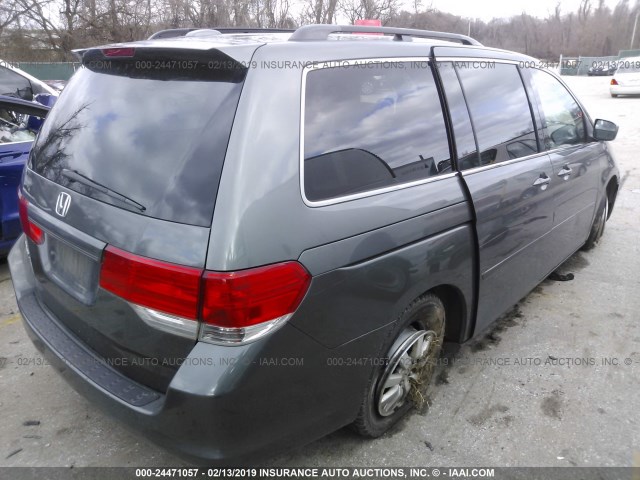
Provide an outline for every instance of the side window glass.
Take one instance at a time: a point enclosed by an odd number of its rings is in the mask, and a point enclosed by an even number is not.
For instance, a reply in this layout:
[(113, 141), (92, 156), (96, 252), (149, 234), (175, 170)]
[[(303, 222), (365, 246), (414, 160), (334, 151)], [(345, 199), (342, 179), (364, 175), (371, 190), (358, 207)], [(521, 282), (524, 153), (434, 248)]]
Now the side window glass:
[(546, 150), (554, 149), (564, 145), (572, 145), (584, 143), (586, 136), (583, 111), (563, 85), (549, 73), (536, 69), (531, 69), (532, 81), (538, 97), (542, 118), (542, 133)]
[(537, 147), (533, 121), (528, 101), (520, 75), (515, 65), (490, 62), (456, 62), (455, 65), (462, 83), (476, 134), (479, 148), (481, 165), (489, 165), (537, 153)]
[(19, 111), (19, 106), (16, 111), (11, 108), (0, 106), (0, 144), (23, 142), (32, 142), (34, 139), (44, 119), (33, 115), (25, 114)]
[(309, 201), (318, 201), (355, 194), (410, 182), (451, 172), (451, 162), (447, 134), (438, 93), (431, 70), (426, 62), (392, 62), (359, 64), (314, 70), (307, 73), (304, 124), (304, 192)]
[(442, 62), (437, 64), (439, 72), (444, 88), (452, 123), (457, 152), (457, 160), (458, 168), (462, 170), (479, 166), (479, 159), (472, 127), (467, 107), (461, 87), (452, 62)]
[(0, 95), (3, 95), (15, 97), (27, 100), (32, 100), (33, 94), (32, 87), (30, 81), (15, 72), (4, 67), (0, 67)]

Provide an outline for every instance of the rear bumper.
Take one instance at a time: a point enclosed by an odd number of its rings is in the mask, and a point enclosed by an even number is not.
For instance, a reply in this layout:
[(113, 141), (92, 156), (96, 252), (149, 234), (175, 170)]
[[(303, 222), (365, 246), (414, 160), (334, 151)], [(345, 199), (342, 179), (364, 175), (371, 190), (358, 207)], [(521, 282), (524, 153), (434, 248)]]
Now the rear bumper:
[(621, 85), (610, 85), (610, 93), (613, 95), (640, 95), (640, 85), (625, 86)]
[(108, 412), (118, 417), (156, 442), (189, 458), (213, 460), (225, 464), (252, 463), (262, 455), (310, 442), (351, 422), (355, 416), (369, 373), (356, 368), (335, 368), (328, 359), (336, 356), (358, 355), (369, 349), (371, 341), (379, 341), (378, 334), (372, 334), (337, 349), (328, 350), (289, 324), (262, 341), (239, 347), (227, 347), (198, 343), (181, 365), (166, 392), (157, 392), (135, 382), (113, 369), (86, 347), (49, 313), (38, 301), (33, 273), (24, 240), (22, 236), (10, 253), (9, 263), (19, 307), (28, 333), (34, 344), (77, 391)]

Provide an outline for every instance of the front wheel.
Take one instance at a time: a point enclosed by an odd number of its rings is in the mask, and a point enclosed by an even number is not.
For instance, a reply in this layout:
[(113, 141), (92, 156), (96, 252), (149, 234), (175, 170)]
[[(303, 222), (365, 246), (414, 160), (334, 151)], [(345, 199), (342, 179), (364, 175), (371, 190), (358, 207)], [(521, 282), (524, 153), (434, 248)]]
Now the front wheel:
[(604, 197), (591, 229), (589, 236), (582, 249), (586, 251), (593, 249), (599, 242), (603, 235), (605, 228), (609, 212), (609, 203), (607, 194), (605, 191)]
[(440, 299), (432, 294), (425, 294), (413, 302), (400, 316), (386, 346), (382, 351), (386, 354), (386, 362), (375, 371), (364, 394), (359, 413), (353, 426), (359, 434), (369, 437), (378, 437), (384, 433), (409, 411), (414, 406), (422, 406), (426, 401), (427, 388), (431, 382), (436, 362), (441, 350), (445, 327), (445, 309)]

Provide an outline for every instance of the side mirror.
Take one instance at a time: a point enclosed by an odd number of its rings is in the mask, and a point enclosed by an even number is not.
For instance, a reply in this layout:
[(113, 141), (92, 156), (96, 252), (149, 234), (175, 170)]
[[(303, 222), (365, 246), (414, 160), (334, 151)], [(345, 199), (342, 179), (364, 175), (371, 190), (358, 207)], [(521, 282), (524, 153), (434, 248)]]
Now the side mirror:
[(615, 139), (617, 135), (618, 131), (618, 127), (615, 123), (605, 120), (597, 119), (594, 124), (593, 135), (594, 139), (598, 141), (611, 141)]
[(16, 94), (18, 98), (29, 101), (32, 101), (34, 95), (31, 86), (28, 86), (24, 88), (19, 88), (16, 90)]

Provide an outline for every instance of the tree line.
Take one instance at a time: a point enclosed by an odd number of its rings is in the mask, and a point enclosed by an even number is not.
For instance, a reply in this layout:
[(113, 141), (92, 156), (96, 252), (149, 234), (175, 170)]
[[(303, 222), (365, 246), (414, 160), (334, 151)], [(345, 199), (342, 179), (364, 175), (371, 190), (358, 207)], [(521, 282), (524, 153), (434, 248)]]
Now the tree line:
[[(380, 19), (385, 26), (416, 28), (468, 34), (487, 46), (518, 51), (543, 59), (557, 60), (559, 56), (599, 56), (616, 55), (619, 50), (630, 48), (631, 36), (640, 7), (640, 0), (621, 0), (612, 10), (601, 0), (582, 0), (577, 11), (564, 12), (559, 2), (553, 13), (546, 18), (536, 18), (525, 13), (509, 18), (487, 21), (472, 20), (437, 10), (430, 5), (423, 5), (421, 0), (411, 0), (410, 4), (401, 0), (0, 0), (0, 58), (9, 61), (72, 61), (71, 49), (94, 45), (143, 39), (160, 29), (185, 27), (204, 28), (227, 27), (292, 28), (309, 23), (352, 23), (359, 19)], [(632, 48), (640, 48), (640, 25)]]

